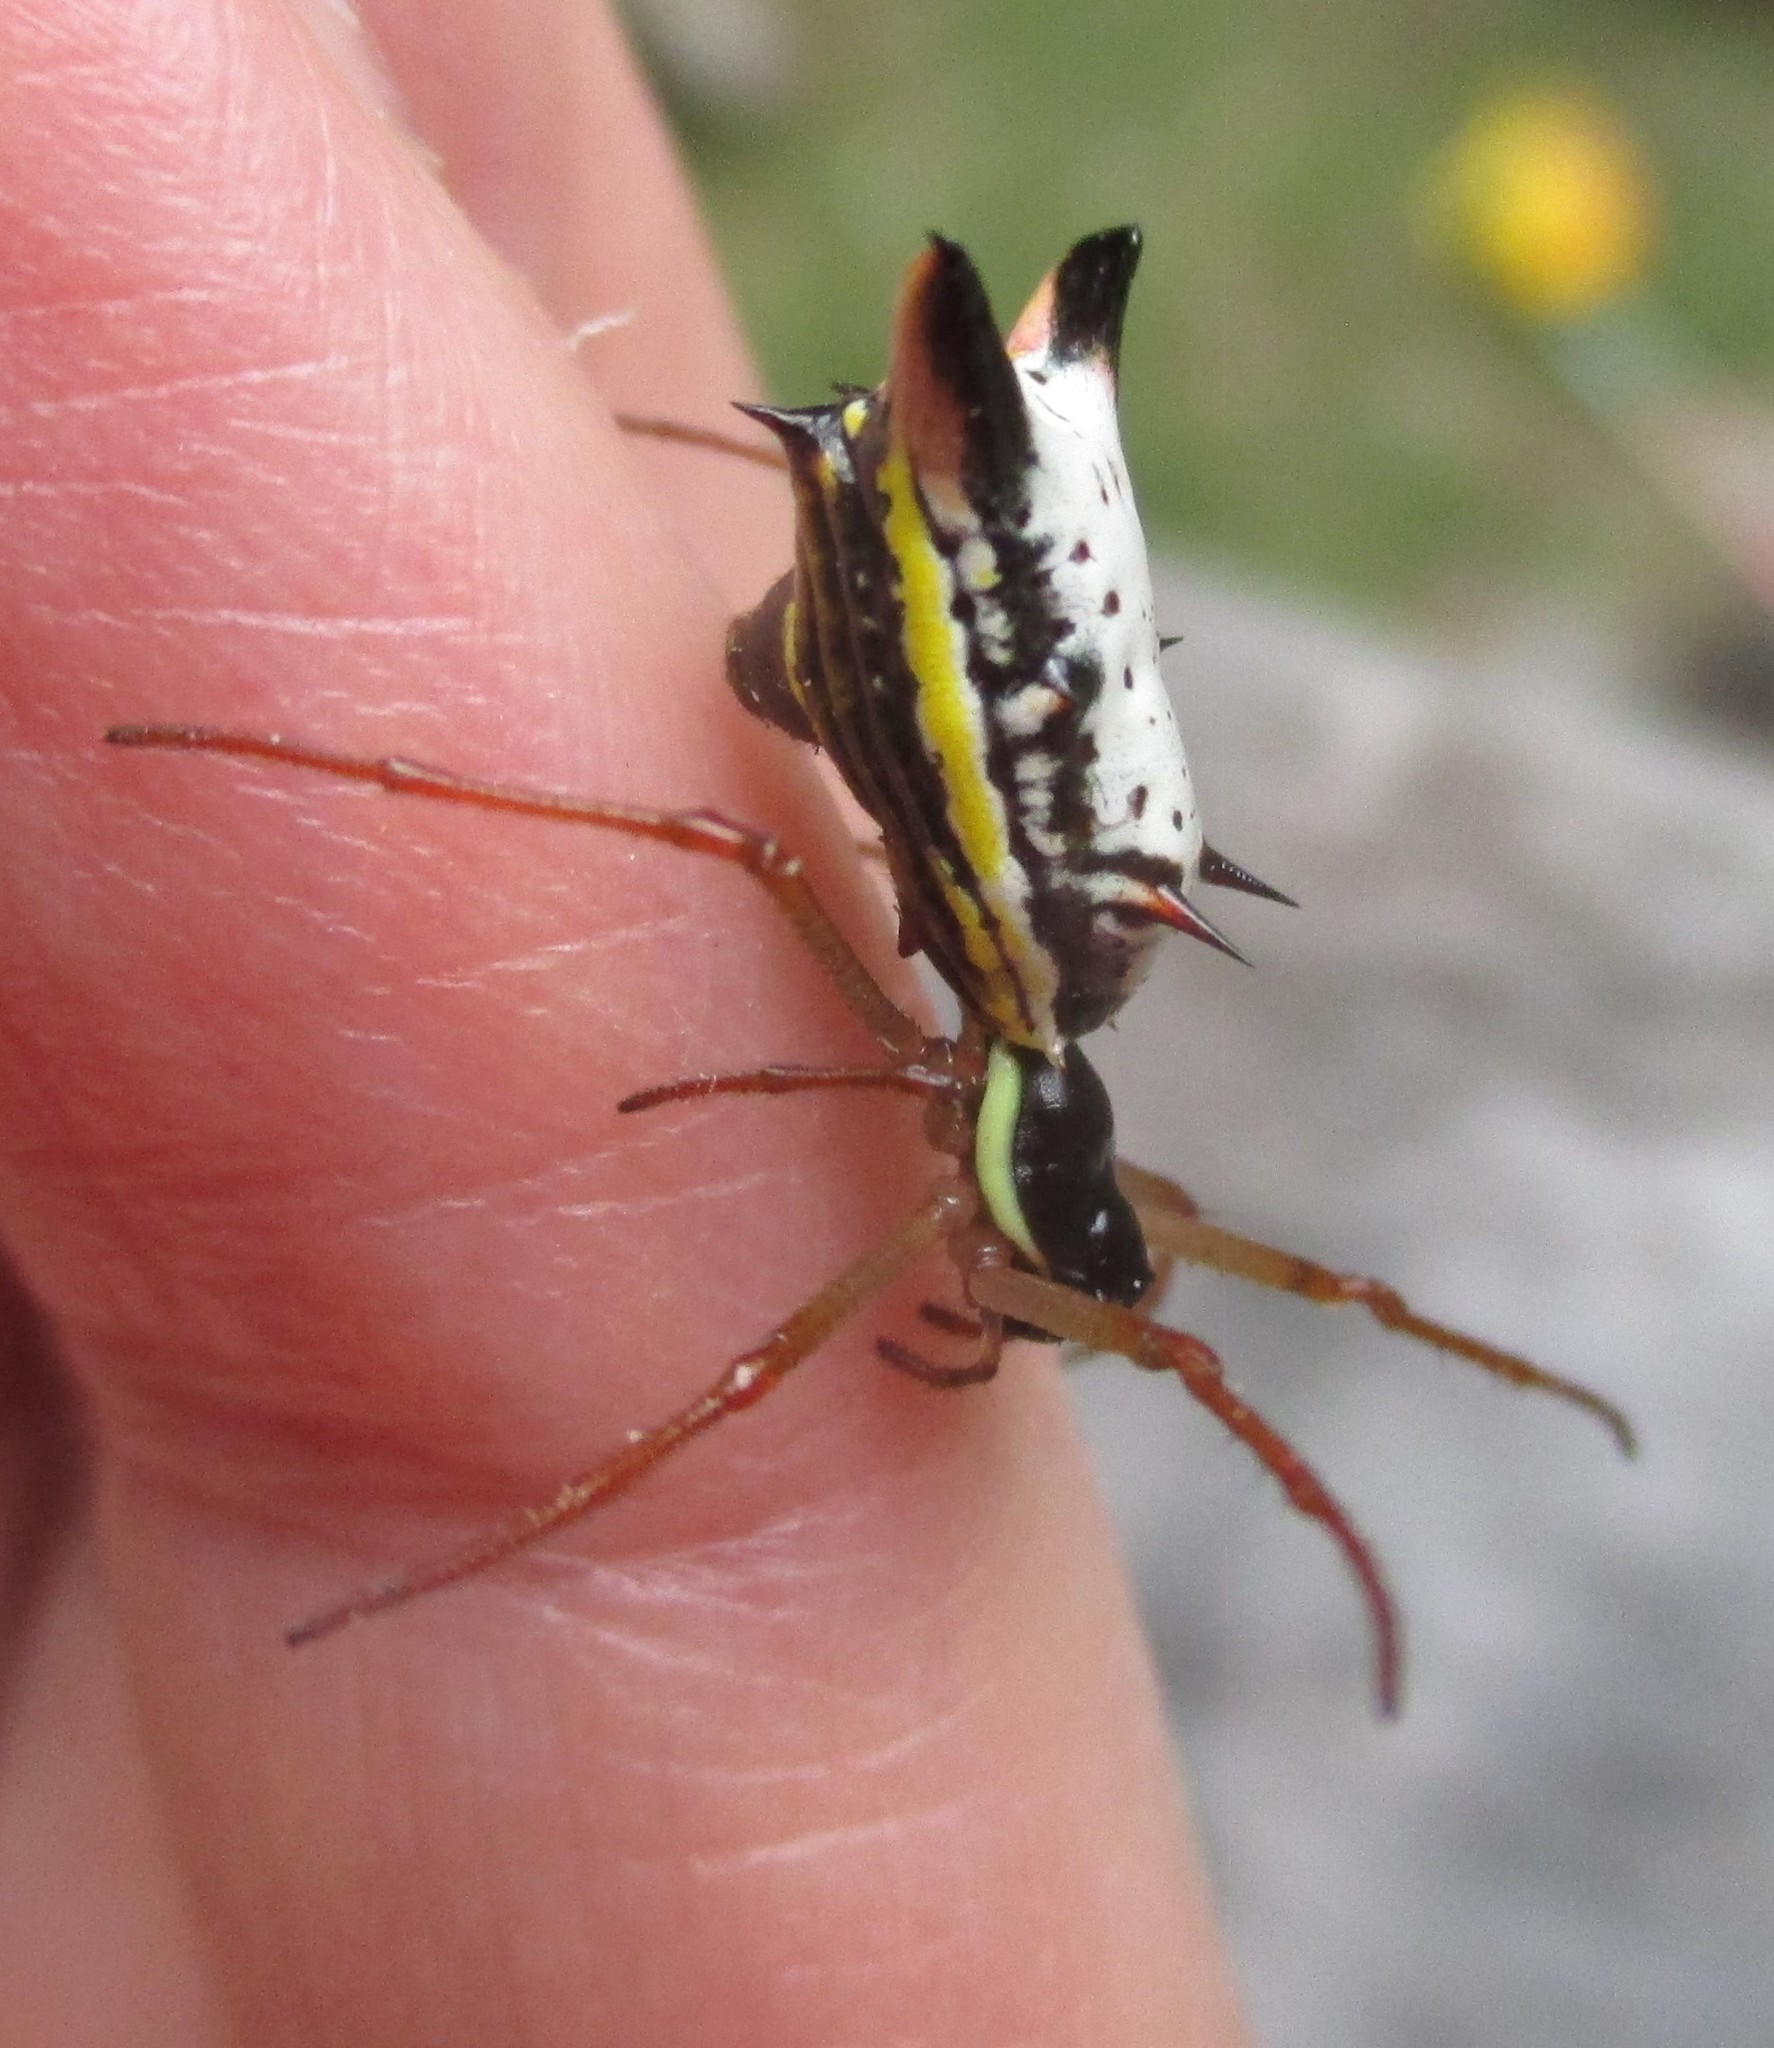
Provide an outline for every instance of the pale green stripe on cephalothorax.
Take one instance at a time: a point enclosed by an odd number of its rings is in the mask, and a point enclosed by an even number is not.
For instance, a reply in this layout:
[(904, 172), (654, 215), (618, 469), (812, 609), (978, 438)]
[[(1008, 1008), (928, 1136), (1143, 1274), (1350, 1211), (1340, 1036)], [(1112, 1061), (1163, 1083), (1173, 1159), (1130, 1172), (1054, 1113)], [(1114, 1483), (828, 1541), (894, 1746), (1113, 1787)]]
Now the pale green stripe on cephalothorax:
[(1028, 1258), (1037, 1273), (1048, 1269), (1023, 1211), (1015, 1179), (1014, 1150), (1017, 1130), (1022, 1111), (1025, 1082), (1023, 1067), (1004, 1040), (993, 1040), (988, 1054), (986, 1079), (974, 1135), (974, 1168), (981, 1195), (994, 1225)]

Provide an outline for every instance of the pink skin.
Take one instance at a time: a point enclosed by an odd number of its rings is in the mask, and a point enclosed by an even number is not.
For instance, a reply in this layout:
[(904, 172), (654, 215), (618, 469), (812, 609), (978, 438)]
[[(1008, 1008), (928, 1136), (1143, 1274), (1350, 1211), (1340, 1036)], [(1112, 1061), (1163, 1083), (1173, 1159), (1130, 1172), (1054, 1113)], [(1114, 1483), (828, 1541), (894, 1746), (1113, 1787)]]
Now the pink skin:
[[(12, 1637), (0, 1796), (0, 2038), (19, 2043), (817, 2048), (841, 2042), (1215, 2044), (1242, 2038), (1187, 1837), (1147, 1662), (1048, 1353), (1016, 1355), (995, 1388), (946, 1397), (906, 1384), (870, 1356), (883, 1311), (632, 1497), (537, 1557), (296, 1654), (279, 1630), (362, 1580), (465, 1535), (674, 1405), (915, 1202), (929, 1175), (913, 1106), (889, 1098), (697, 1103), (619, 1120), (621, 1094), (698, 1067), (855, 1060), (859, 1035), (744, 878), (669, 851), (213, 761), (107, 752), (97, 734), (119, 719), (201, 719), (631, 800), (720, 806), (794, 836), (852, 929), (880, 925), (806, 759), (728, 704), (717, 657), (725, 614), (787, 559), (786, 495), (738, 464), (623, 442), (606, 405), (716, 422), (750, 377), (668, 146), (609, 26), (578, 0), (381, 0), (366, 10), (406, 113), (373, 112), (336, 48), (271, 0), (17, 1), (0, 16), (0, 554), (5, 640), (0, 857), (0, 1230), (51, 1339), (6, 1316), (4, 1454), (17, 1543), (52, 1356), (84, 1402), (83, 1487)], [(635, 324), (567, 354), (561, 329), (630, 306)]]

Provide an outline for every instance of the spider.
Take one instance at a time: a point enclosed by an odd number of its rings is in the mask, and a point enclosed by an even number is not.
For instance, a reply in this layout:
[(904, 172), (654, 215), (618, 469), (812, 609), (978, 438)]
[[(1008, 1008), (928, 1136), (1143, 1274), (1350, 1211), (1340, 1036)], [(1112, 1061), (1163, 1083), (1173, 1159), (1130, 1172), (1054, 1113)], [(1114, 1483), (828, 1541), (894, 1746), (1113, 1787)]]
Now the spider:
[(1369, 1611), (1380, 1709), (1397, 1710), (1401, 1665), (1398, 1615), (1372, 1548), (1304, 1456), (1232, 1389), (1210, 1347), (1141, 1311), (1179, 1259), (1326, 1304), (1361, 1304), (1382, 1324), (1515, 1385), (1548, 1391), (1595, 1414), (1630, 1455), (1631, 1425), (1605, 1397), (1416, 1313), (1390, 1288), (1221, 1229), (1173, 1182), (1117, 1159), (1108, 1093), (1077, 1041), (1115, 1015), (1137, 987), (1162, 934), (1177, 930), (1239, 956), (1191, 900), (1198, 883), (1291, 902), (1205, 843), (1181, 744), (1161, 680), (1150, 576), (1115, 419), (1119, 341), (1141, 237), (1125, 226), (1086, 237), (1065, 254), (1003, 340), (973, 262), (958, 245), (934, 234), (902, 285), (885, 382), (806, 409), (739, 408), (775, 434), (779, 452), (668, 421), (624, 418), (625, 428), (786, 466), (797, 511), (794, 567), (728, 631), (727, 679), (748, 709), (801, 742), (823, 748), (878, 829), (898, 908), (902, 954), (923, 953), (960, 1005), (955, 1035), (932, 1034), (888, 996), (818, 903), (796, 857), (773, 838), (711, 812), (647, 810), (470, 778), (402, 759), (352, 756), (282, 738), (186, 725), (120, 725), (106, 735), (115, 745), (246, 757), (438, 800), (625, 833), (740, 866), (769, 893), (880, 1050), (875, 1063), (693, 1076), (627, 1097), (622, 1113), (715, 1096), (862, 1088), (917, 1096), (943, 1173), (903, 1224), (723, 1369), (698, 1397), (476, 1542), (358, 1592), (287, 1632), (298, 1645), (484, 1570), (619, 1496), (699, 1435), (763, 1398), (906, 1269), (946, 1246), (965, 1306), (923, 1305), (926, 1326), (969, 1347), (960, 1363), (941, 1363), (891, 1336), (876, 1339), (883, 1361), (937, 1388), (969, 1388), (995, 1376), (1007, 1338), (1067, 1341), (1179, 1379), (1340, 1548)]

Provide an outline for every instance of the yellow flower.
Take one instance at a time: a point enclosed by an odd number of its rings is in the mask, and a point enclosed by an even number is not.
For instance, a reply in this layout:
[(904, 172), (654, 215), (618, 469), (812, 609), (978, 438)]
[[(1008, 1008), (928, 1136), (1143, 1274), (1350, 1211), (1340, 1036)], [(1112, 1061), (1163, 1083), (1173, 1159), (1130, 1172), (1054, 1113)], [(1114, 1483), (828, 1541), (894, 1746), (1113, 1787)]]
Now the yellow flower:
[(1556, 323), (1582, 319), (1635, 284), (1642, 275), (1652, 240), (1653, 197), (1625, 132), (1603, 107), (1575, 93), (1542, 92), (1511, 97), (1482, 112), (1453, 144), (1434, 183), (1434, 214), (1443, 238), (1452, 243), (1463, 260), (1520, 315)]

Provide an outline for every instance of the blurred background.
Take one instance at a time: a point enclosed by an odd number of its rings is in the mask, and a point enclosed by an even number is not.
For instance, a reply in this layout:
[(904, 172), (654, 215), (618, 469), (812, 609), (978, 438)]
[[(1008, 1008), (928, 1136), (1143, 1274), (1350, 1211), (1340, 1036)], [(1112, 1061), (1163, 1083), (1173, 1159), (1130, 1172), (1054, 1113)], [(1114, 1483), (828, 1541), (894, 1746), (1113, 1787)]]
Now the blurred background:
[(1420, 1306), (1596, 1384), (1633, 1410), (1646, 1452), (1628, 1468), (1583, 1418), (1479, 1384), (1357, 1321), (1185, 1277), (1169, 1312), (1221, 1348), (1241, 1385), (1302, 1443), (1380, 1546), (1408, 1617), (1411, 1696), (1401, 1725), (1372, 1722), (1362, 1618), (1328, 1548), (1175, 1391), (1105, 1362), (1081, 1368), (1077, 1387), (1140, 1582), (1259, 2035), (1275, 2048), (1554, 2042), (1569, 2048), (1766, 2047), (1774, 1987), (1774, 937), (1774, 14), (1747, 1), (1101, 0), (1087, 11), (990, 0), (630, 0), (629, 15), (683, 138), (774, 397), (796, 403), (878, 376), (896, 279), (928, 226), (969, 245), (1005, 319), (1073, 236), (1127, 218), (1148, 231), (1123, 360), (1124, 431), (1156, 556), (1170, 675), (1215, 843), (1302, 899), (1302, 912), (1216, 905), (1258, 972), (1176, 945), (1118, 1029), (1095, 1042), (1132, 1152), (1181, 1178), (1227, 1223), (1404, 1285)]
[[(1155, 535), (1365, 609), (1458, 633), (1495, 634), (1499, 606), (1577, 606), (1656, 644), (1634, 684), (1675, 681), (1729, 628), (1757, 638), (1717, 586), (1711, 542), (1632, 480), (1617, 440), (1548, 373), (1545, 320), (1517, 318), (1433, 218), (1438, 168), (1473, 119), (1536, 92), (1568, 96), (1611, 120), (1643, 186), (1638, 262), (1597, 278), (1680, 363), (1679, 389), (1768, 389), (1774, 374), (1774, 23), (1753, 0), (1259, 0), (1100, 0), (1088, 12), (1013, 0), (638, 0), (631, 8), (694, 165), (742, 307), (776, 393), (807, 399), (838, 377), (871, 382), (881, 366), (884, 315), (909, 248), (932, 225), (967, 241), (1007, 311), (1075, 234), (1130, 217), (1149, 237), (1127, 344), (1124, 420)], [(1586, 201), (1601, 239), (1613, 235), (1605, 192)], [(1551, 311), (1590, 312), (1581, 294)]]

